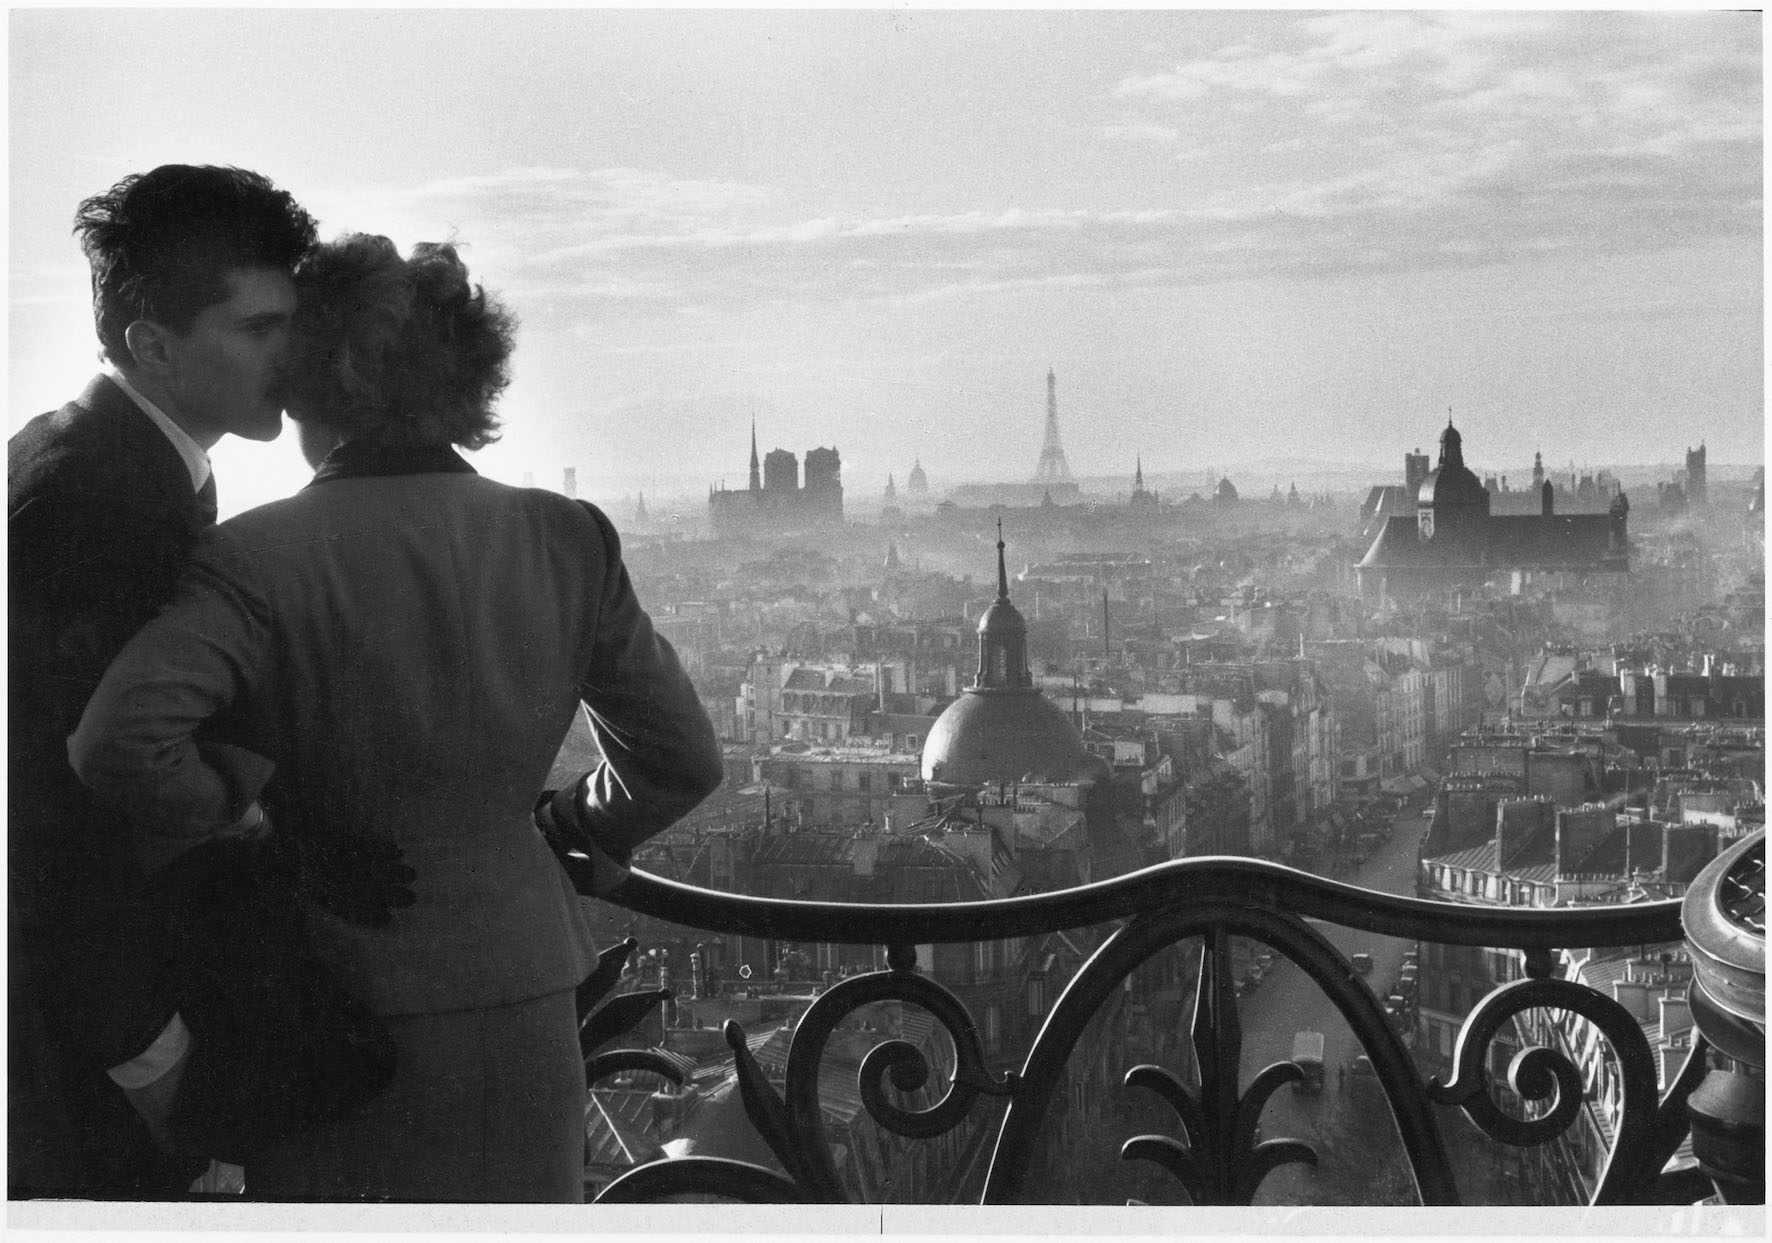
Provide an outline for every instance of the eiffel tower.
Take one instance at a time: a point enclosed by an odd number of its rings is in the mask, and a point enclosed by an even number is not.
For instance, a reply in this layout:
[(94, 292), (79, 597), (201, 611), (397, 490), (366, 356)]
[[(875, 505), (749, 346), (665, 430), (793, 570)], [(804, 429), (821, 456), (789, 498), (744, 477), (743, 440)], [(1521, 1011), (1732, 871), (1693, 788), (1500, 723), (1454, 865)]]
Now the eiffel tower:
[(1036, 483), (1067, 483), (1071, 481), (1071, 476), (1060, 441), (1057, 414), (1055, 373), (1049, 369), (1047, 380), (1048, 390), (1047, 410), (1044, 441), (1034, 479)]

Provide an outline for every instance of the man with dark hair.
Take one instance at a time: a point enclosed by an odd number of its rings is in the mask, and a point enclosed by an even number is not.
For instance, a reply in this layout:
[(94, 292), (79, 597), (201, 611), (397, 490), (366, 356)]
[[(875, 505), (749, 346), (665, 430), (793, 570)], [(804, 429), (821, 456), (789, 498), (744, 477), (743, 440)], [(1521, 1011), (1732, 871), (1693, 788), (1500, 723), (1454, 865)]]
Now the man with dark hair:
[[(283, 370), (296, 299), (291, 272), (317, 240), (315, 221), (291, 197), (256, 172), (169, 164), (128, 178), (80, 204), (74, 225), (90, 264), (95, 320), (107, 367), (74, 402), (31, 421), (9, 440), (9, 1195), (154, 1198), (181, 1193), (207, 1161), (173, 1153), (165, 1119), (191, 1044), (177, 1010), (177, 983), (153, 951), (155, 913), (123, 825), (82, 787), (68, 765), (66, 742), (107, 664), (130, 636), (164, 604), (196, 533), (215, 520), (215, 490), (207, 451), (227, 433), (268, 442), (281, 432)], [(263, 816), (246, 789), (243, 823)]]

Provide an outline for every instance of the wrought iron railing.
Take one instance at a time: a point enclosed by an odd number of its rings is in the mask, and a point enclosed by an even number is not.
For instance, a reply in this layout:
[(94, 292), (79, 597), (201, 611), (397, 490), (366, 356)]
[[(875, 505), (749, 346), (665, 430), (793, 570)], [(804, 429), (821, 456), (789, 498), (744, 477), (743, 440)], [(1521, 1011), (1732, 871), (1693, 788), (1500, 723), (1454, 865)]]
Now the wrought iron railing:
[[(1716, 1194), (1718, 1170), (1663, 1172), (1690, 1133), (1687, 1100), (1717, 1062), (1711, 1040), (1695, 1030), (1684, 1066), (1661, 1088), (1655, 1056), (1639, 1020), (1611, 996), (1553, 973), (1556, 950), (1677, 943), (1685, 938), (1680, 900), (1582, 909), (1494, 909), (1386, 895), (1251, 858), (1219, 857), (1176, 861), (1080, 888), (1011, 899), (939, 905), (853, 905), (747, 897), (695, 888), (636, 871), (611, 900), (627, 910), (710, 932), (801, 942), (884, 945), (887, 968), (837, 980), (809, 1005), (794, 1028), (779, 1094), (747, 1050), (745, 1031), (726, 1023), (746, 1112), (782, 1169), (713, 1156), (680, 1157), (635, 1167), (606, 1186), (600, 1202), (635, 1202), (692, 1193), (749, 1201), (838, 1202), (851, 1198), (839, 1177), (819, 1100), (821, 1066), (831, 1034), (861, 1007), (892, 1000), (925, 1009), (953, 1041), (954, 1063), (944, 1097), (926, 1108), (908, 1109), (900, 1094), (930, 1081), (924, 1054), (907, 1041), (883, 1038), (859, 1064), (861, 1104), (880, 1128), (911, 1139), (940, 1136), (984, 1110), (996, 1132), (979, 1202), (1002, 1205), (1037, 1198), (1028, 1181), (1055, 1092), (1088, 1024), (1136, 969), (1176, 945), (1198, 946), (1188, 1073), (1145, 1063), (1125, 1073), (1126, 1085), (1150, 1089), (1174, 1111), (1174, 1133), (1128, 1136), (1120, 1154), (1168, 1170), (1194, 1204), (1249, 1204), (1271, 1170), (1319, 1158), (1308, 1142), (1259, 1136), (1258, 1118), (1272, 1093), (1304, 1072), (1284, 1059), (1239, 1082), (1243, 1034), (1231, 955), (1232, 938), (1249, 938), (1296, 965), (1334, 1006), (1363, 1050), (1397, 1127), (1420, 1203), (1447, 1206), (1461, 1200), (1440, 1116), (1451, 1105), (1500, 1145), (1534, 1148), (1563, 1136), (1583, 1106), (1583, 1075), (1567, 1053), (1544, 1046), (1523, 1048), (1500, 1075), (1491, 1072), (1499, 1034), (1517, 1039), (1511, 1018), (1547, 1008), (1580, 1014), (1603, 1034), (1622, 1080), (1622, 1108), (1591, 1199), (1594, 1204), (1689, 1203)], [(1458, 1034), (1447, 1078), (1423, 1077), (1397, 1029), (1346, 955), (1316, 925), (1318, 921), (1396, 938), (1523, 951), (1526, 977), (1496, 987), (1472, 1009)], [(919, 970), (915, 946), (1033, 936), (1116, 923), (1051, 1006), (1018, 1071), (991, 1071), (975, 1019), (955, 993)], [(1721, 1124), (1749, 1153), (1764, 1140), (1751, 1117)], [(1763, 992), (1758, 1026), (1729, 1053), (1740, 1063), (1757, 1030), (1763, 1063)], [(642, 1067), (645, 1056), (628, 1053), (591, 1070)], [(1733, 1199), (1754, 1195), (1753, 1178), (1733, 1184)], [(616, 971), (632, 943), (605, 958)]]

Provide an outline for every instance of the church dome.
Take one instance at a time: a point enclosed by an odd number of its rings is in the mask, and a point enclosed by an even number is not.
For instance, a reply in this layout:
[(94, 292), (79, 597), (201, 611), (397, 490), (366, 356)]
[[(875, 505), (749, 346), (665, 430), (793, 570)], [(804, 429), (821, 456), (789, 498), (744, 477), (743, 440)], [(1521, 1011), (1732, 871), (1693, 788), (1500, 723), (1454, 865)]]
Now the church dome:
[(953, 786), (973, 786), (1030, 780), (1063, 783), (1098, 780), (1107, 775), (1104, 762), (1087, 752), (1075, 725), (1035, 686), (1026, 661), (1027, 623), (1008, 597), (1004, 547), (999, 530), (998, 552), (999, 594), (978, 622), (979, 664), (975, 681), (937, 720), (926, 739), (921, 758), (921, 774), (926, 781)]
[(1063, 711), (1034, 687), (998, 689), (972, 687), (944, 711), (928, 735), (922, 754), (921, 773), (925, 781), (956, 786), (1011, 783), (1025, 780), (1063, 783), (1098, 780), (1105, 776), (1105, 762), (1085, 750), (1080, 734)]
[(926, 493), (928, 487), (926, 474), (920, 464), (920, 458), (914, 464), (908, 480), (908, 487), (913, 494), (921, 494)]
[(1465, 466), (1462, 454), (1462, 438), (1450, 420), (1440, 439), (1440, 454), (1437, 467), (1422, 483), (1417, 498), (1418, 504), (1439, 509), (1450, 506), (1464, 506), (1479, 507), (1487, 514), (1489, 498), (1487, 491), (1474, 473)]

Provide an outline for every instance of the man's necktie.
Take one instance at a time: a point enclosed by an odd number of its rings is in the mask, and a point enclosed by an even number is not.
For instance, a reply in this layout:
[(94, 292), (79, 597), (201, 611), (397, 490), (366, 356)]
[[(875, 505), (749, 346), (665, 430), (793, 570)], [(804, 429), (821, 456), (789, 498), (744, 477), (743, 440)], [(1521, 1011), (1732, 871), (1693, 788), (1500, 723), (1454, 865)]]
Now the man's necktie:
[(216, 486), (213, 470), (207, 477), (197, 493), (198, 510), (204, 525), (215, 523), (218, 514)]

